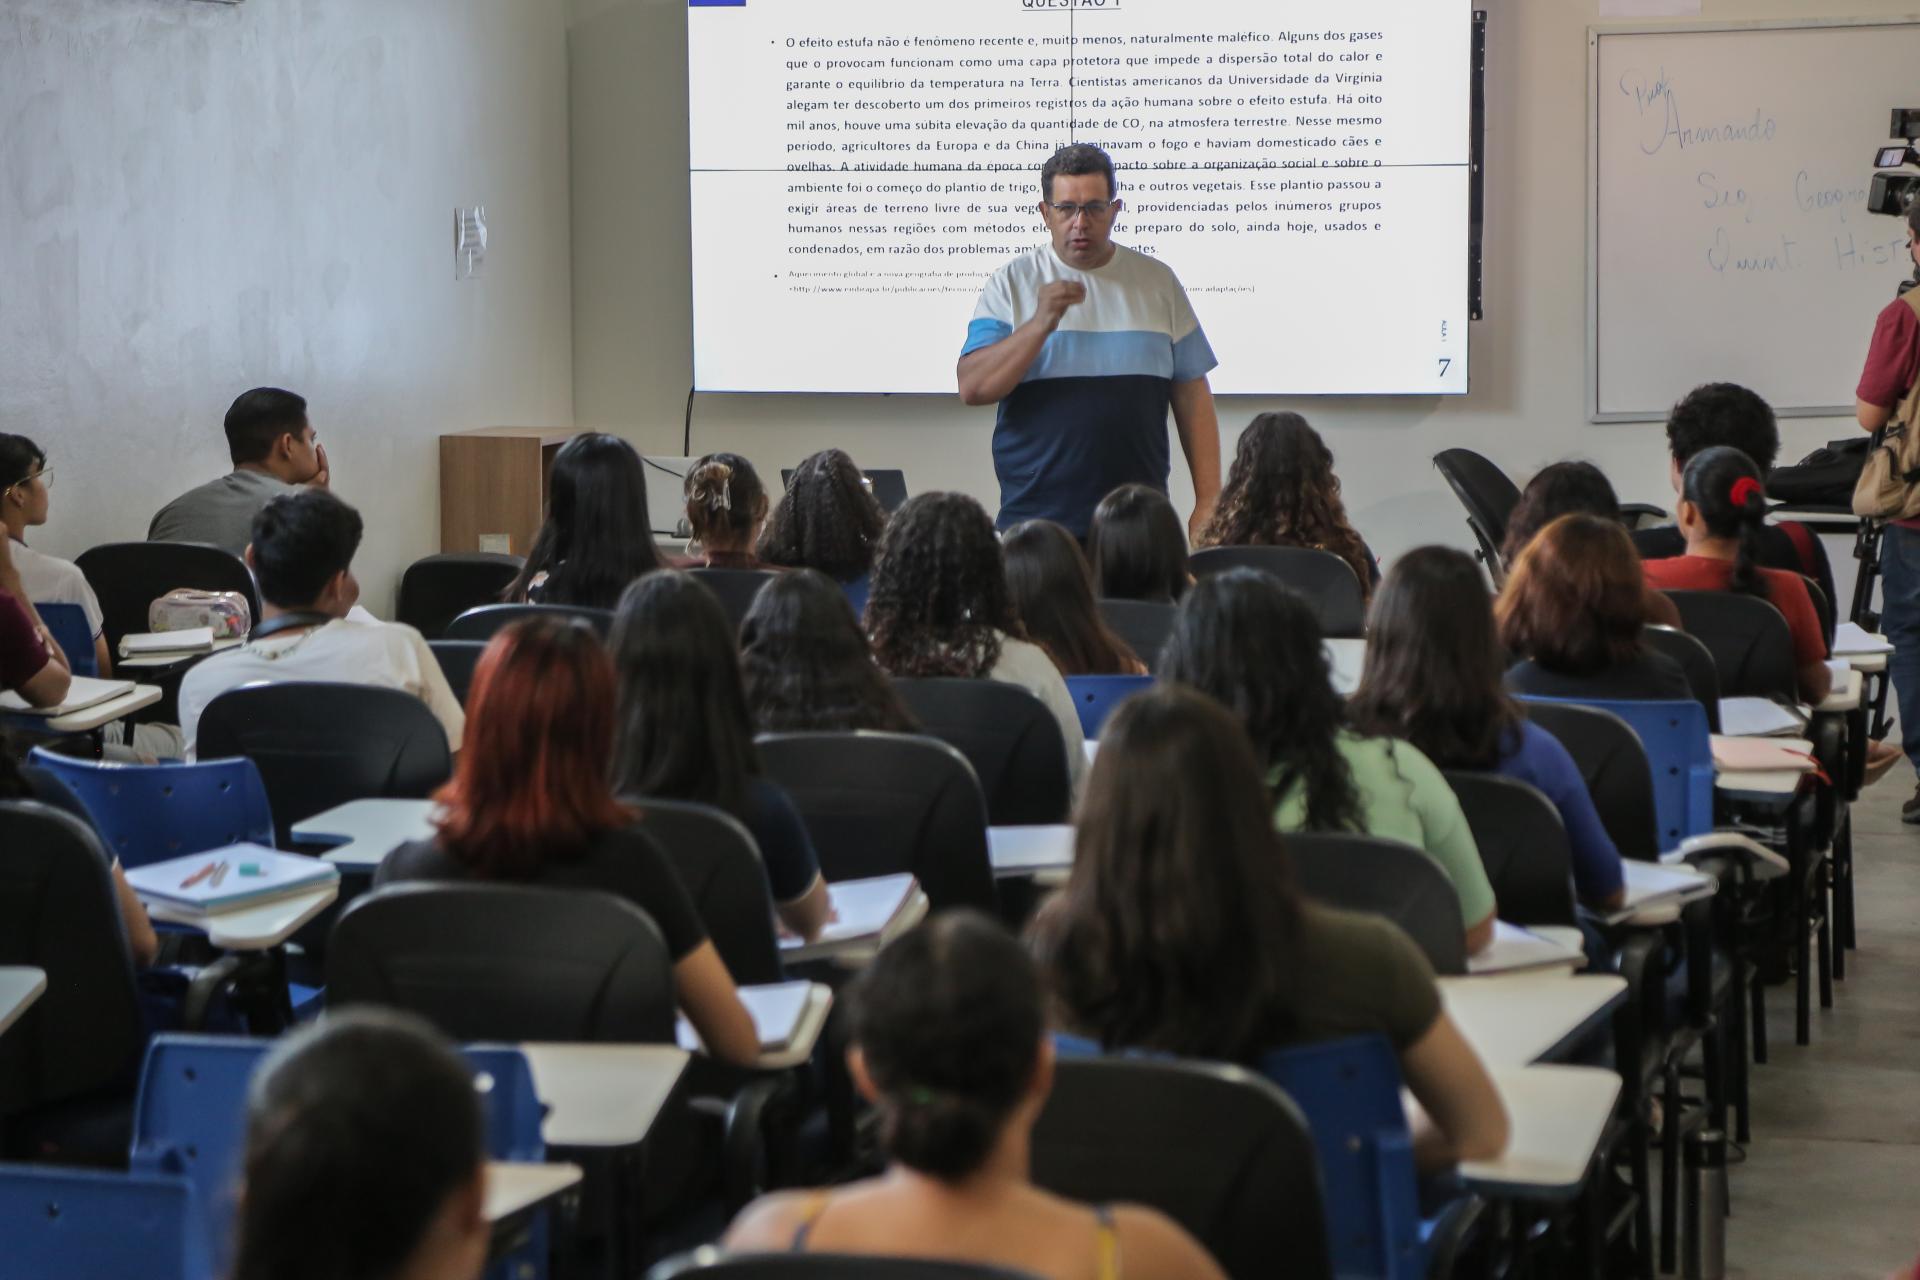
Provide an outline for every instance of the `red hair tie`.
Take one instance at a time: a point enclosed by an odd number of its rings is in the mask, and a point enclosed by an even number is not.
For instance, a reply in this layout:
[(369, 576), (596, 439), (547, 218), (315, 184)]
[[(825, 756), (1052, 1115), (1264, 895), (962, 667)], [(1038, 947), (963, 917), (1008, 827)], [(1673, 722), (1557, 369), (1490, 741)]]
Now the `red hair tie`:
[(1757, 479), (1743, 476), (1736, 480), (1731, 487), (1730, 494), (1731, 501), (1735, 506), (1744, 507), (1748, 504), (1749, 497), (1764, 496), (1763, 486)]

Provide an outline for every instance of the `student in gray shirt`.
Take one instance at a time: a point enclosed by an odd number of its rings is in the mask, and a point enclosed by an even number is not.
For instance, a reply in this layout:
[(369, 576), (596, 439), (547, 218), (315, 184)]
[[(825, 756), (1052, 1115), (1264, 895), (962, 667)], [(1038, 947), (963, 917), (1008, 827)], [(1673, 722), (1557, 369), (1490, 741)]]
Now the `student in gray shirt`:
[(328, 460), (307, 417), (307, 401), (297, 394), (274, 388), (255, 388), (237, 397), (223, 422), (234, 467), (230, 473), (186, 492), (163, 507), (151, 521), (147, 539), (153, 541), (210, 543), (242, 555), (249, 541), (254, 517), (272, 499), (302, 486), (327, 488), (329, 479)]

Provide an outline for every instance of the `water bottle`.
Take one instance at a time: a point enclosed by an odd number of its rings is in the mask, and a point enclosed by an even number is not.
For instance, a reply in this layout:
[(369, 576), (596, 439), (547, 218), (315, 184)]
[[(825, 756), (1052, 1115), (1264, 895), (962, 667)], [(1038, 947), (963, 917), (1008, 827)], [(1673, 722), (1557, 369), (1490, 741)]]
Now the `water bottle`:
[(1723, 1280), (1725, 1273), (1725, 1221), (1728, 1205), (1726, 1136), (1722, 1130), (1706, 1129), (1689, 1134), (1685, 1142), (1684, 1280)]

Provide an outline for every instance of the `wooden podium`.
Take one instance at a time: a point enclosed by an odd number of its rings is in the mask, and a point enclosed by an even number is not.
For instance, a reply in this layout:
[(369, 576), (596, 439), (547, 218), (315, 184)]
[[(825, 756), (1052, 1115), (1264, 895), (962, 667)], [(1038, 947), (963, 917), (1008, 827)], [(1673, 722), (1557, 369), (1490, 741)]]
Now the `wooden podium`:
[(548, 479), (555, 454), (576, 432), (564, 428), (494, 427), (440, 436), (440, 511), (442, 552), (506, 551), (525, 557), (544, 519)]

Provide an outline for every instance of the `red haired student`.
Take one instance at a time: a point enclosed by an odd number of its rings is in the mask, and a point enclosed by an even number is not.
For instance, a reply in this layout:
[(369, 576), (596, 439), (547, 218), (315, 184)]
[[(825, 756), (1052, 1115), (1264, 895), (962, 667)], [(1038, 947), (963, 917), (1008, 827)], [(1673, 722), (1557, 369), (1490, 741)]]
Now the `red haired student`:
[(637, 814), (616, 801), (606, 770), (613, 746), (616, 679), (610, 655), (592, 630), (564, 622), (537, 620), (510, 626), (492, 641), (478, 664), (470, 693), (464, 744), (453, 779), (438, 792), (437, 838), (396, 849), (381, 866), (375, 884), (406, 880), (485, 880), (604, 891), (640, 906), (659, 926), (672, 957), (679, 1004), (714, 1057), (742, 1065), (752, 1064), (760, 1048), (753, 1024), (686, 891), (655, 844), (636, 826)]

